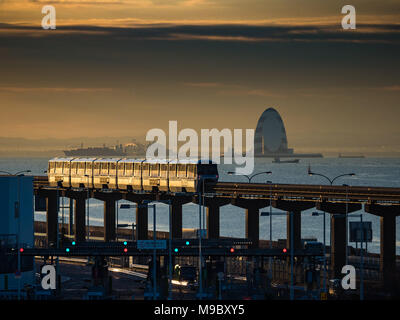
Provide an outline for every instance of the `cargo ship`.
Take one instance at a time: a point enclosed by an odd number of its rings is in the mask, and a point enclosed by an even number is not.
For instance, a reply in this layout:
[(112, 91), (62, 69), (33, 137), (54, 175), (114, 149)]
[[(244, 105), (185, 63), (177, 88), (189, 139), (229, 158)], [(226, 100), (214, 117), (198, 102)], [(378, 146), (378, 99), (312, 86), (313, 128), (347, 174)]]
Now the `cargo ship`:
[(122, 147), (117, 145), (113, 148), (105, 147), (106, 146), (100, 147), (93, 147), (83, 148), (83, 147), (75, 149), (69, 150), (64, 150), (65, 155), (71, 157), (113, 157), (126, 156), (127, 154), (123, 149)]

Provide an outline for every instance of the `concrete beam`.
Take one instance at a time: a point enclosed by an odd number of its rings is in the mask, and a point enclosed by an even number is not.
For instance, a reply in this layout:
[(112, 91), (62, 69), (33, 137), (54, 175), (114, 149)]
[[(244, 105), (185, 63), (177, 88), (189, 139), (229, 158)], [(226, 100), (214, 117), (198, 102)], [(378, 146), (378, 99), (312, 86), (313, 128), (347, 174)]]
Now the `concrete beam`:
[(380, 216), (382, 217), (390, 215), (391, 216), (399, 216), (400, 214), (400, 206), (398, 205), (382, 205), (374, 203), (369, 203), (371, 204), (365, 204), (364, 209), (364, 211), (370, 213), (374, 215)]
[(249, 199), (237, 197), (238, 198), (232, 198), (230, 202), (233, 205), (242, 208), (246, 209), (251, 207), (252, 208), (256, 208), (258, 209), (266, 207), (270, 205), (270, 200), (264, 199)]
[(108, 192), (94, 191), (93, 194), (93, 198), (103, 201), (114, 201), (121, 200), (122, 198), (122, 194), (119, 192)]
[(109, 199), (105, 201), (104, 202), (104, 241), (106, 242), (117, 239), (116, 238), (116, 216), (115, 209), (116, 201), (113, 199)]
[(272, 205), (273, 207), (284, 211), (291, 212), (300, 212), (314, 207), (317, 205), (313, 202), (307, 201), (293, 201), (278, 199), (274, 200), (272, 200)]
[[(316, 203), (316, 207), (318, 210), (327, 212), (331, 214), (345, 214), (346, 212), (346, 204), (344, 203), (340, 203), (323, 201), (322, 202), (318, 202)], [(348, 203), (347, 206), (347, 212), (350, 213), (361, 210), (363, 206), (359, 203)]]

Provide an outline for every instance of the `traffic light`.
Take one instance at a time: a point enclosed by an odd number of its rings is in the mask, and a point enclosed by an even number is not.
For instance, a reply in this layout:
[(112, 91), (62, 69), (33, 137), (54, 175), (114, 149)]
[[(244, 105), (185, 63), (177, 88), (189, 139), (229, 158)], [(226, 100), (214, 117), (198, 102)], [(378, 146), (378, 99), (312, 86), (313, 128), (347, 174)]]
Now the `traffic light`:
[(175, 248), (174, 251), (176, 253), (180, 250), (177, 248)]
[(232, 253), (236, 252), (235, 251), (235, 250), (232, 246), (230, 249), (231, 254)]
[(21, 254), (22, 253), (24, 252), (24, 248), (20, 248), (19, 250)]
[(122, 243), (126, 246), (127, 245), (127, 241), (125, 241)]
[(285, 248), (283, 248), (282, 252), (285, 253), (287, 253), (287, 249)]
[(188, 241), (186, 241), (185, 244), (188, 245), (191, 243)]
[(125, 248), (123, 249), (124, 253), (127, 253), (129, 251), (127, 250), (129, 249)]
[(68, 253), (70, 250), (71, 249), (67, 248), (64, 250)]
[(76, 242), (74, 241), (72, 241), (72, 245), (75, 246), (76, 244)]

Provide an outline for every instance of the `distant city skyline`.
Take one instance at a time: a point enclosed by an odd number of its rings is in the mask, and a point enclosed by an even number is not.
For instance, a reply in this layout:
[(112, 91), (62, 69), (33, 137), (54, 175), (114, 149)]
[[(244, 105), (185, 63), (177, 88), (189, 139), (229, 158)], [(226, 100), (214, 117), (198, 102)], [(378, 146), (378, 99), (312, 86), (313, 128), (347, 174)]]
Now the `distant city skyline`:
[(250, 0), (246, 3), (235, 0), (141, 0), (51, 1), (57, 11), (57, 30), (43, 30), (40, 26), (42, 17), (41, 8), (48, 1), (36, 0), (2, 0), (0, 4), (0, 65), (2, 72), (0, 84), (0, 150), (6, 150), (11, 138), (42, 139), (44, 149), (55, 145), (47, 139), (100, 141), (105, 136), (115, 141), (125, 137), (144, 137), (147, 131), (153, 128), (167, 129), (169, 120), (177, 120), (181, 129), (255, 129), (260, 115), (266, 108), (273, 107), (279, 112), (285, 123), (289, 147), (301, 152), (399, 152), (400, 75), (400, 2), (392, 0), (385, 0), (375, 4), (359, 0), (351, 1), (357, 11), (357, 30), (341, 29), (341, 1), (310, 1), (294, 6), (287, 0)]

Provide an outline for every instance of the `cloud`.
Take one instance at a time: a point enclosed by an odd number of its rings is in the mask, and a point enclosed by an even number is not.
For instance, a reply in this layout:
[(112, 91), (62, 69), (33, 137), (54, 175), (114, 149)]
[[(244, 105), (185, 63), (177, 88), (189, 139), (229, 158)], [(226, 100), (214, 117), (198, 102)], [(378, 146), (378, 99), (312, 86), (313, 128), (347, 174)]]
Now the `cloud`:
[(105, 92), (109, 92), (113, 91), (113, 88), (80, 88), (58, 87), (28, 87), (4, 86), (0, 86), (0, 92), (17, 93), (26, 93), (30, 92), (39, 93), (64, 93), (62, 92), (69, 93), (88, 93)]
[(393, 86), (388, 86), (377, 88), (379, 90), (387, 91), (396, 92), (400, 92), (400, 85), (391, 85)]
[(198, 88), (215, 89), (215, 93), (223, 95), (236, 96), (249, 96), (270, 97), (283, 97), (283, 95), (279, 94), (275, 91), (262, 88), (256, 88), (242, 85), (225, 83), (215, 82), (192, 82), (183, 84), (187, 86)]
[(358, 25), (356, 30), (344, 30), (337, 25), (328, 25), (324, 26), (310, 25), (273, 25), (221, 24), (205, 25), (173, 24), (136, 24), (129, 27), (121, 27), (86, 25), (79, 25), (57, 26), (57, 30), (44, 30), (39, 27), (8, 24), (0, 24), (0, 32), (2, 36), (6, 36), (21, 33), (21, 36), (55, 36), (59, 33), (68, 33), (101, 35), (106, 34), (120, 39), (131, 40), (159, 40), (182, 41), (210, 41), (251, 42), (331, 42), (382, 43), (400, 43), (400, 24), (377, 25), (373, 24)]

